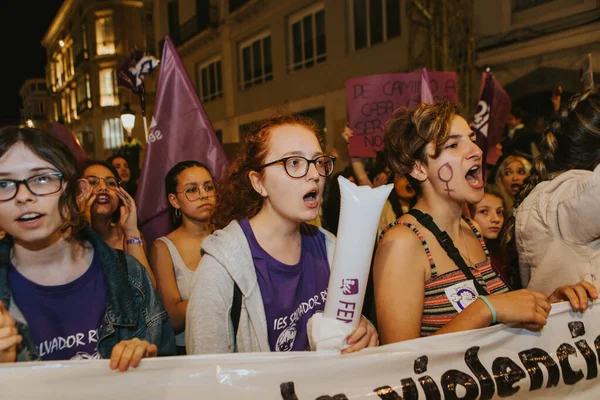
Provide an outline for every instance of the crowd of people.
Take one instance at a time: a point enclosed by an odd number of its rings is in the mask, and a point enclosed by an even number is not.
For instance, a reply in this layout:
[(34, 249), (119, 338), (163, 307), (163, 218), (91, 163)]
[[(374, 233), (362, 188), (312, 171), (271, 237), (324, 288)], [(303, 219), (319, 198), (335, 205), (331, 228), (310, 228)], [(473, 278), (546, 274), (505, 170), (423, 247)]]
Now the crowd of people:
[[(600, 90), (576, 95), (564, 109), (558, 111), (537, 141), (519, 137), (521, 113), (513, 111), (502, 146), (503, 154), (494, 170), (485, 172), (482, 150), (475, 144), (475, 134), (455, 105), (445, 101), (396, 110), (386, 125), (384, 151), (373, 160), (353, 159), (348, 168), (334, 174), (335, 157), (325, 154), (323, 133), (312, 120), (296, 115), (278, 115), (260, 122), (247, 135), (222, 184), (217, 185), (208, 167), (195, 160), (184, 160), (173, 166), (164, 178), (173, 231), (148, 244), (138, 227), (134, 180), (125, 157), (116, 155), (105, 161), (89, 160), (79, 166), (67, 146), (49, 134), (32, 128), (4, 127), (0, 133), (0, 362), (110, 358), (110, 368), (124, 371), (139, 364), (144, 357), (197, 354), (310, 350), (308, 320), (324, 309), (340, 212), (340, 192), (336, 180), (341, 175), (356, 183), (375, 187), (390, 183), (394, 186), (381, 214), (363, 315), (355, 331), (347, 337), (344, 354), (370, 347), (432, 335), (475, 329), (502, 323), (537, 331), (545, 325), (553, 302), (569, 301), (573, 311), (584, 311), (598, 295), (600, 221), (593, 211), (600, 187)], [(342, 135), (348, 140), (353, 134), (347, 126)]]

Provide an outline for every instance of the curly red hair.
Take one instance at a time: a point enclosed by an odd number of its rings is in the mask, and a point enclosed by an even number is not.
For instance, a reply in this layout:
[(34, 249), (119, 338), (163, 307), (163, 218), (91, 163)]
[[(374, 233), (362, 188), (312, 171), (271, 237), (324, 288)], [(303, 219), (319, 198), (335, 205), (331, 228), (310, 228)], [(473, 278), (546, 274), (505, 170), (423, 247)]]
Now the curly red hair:
[(219, 200), (216, 212), (213, 217), (214, 224), (217, 229), (225, 228), (233, 219), (237, 221), (255, 216), (261, 210), (263, 197), (253, 189), (249, 176), (250, 171), (259, 171), (264, 162), (269, 150), (270, 137), (274, 128), (287, 125), (304, 127), (316, 135), (322, 148), (324, 147), (324, 138), (319, 127), (313, 120), (298, 114), (286, 114), (284, 115), (277, 115), (259, 122), (252, 127), (244, 137), (242, 145), (230, 166), (226, 177), (219, 191)]

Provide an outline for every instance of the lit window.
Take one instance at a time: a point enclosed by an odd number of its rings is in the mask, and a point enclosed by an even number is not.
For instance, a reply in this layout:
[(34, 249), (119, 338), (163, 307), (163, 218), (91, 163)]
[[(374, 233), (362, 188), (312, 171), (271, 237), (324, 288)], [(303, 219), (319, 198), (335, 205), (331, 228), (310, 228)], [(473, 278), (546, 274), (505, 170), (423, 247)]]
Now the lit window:
[(400, 36), (401, 30), (401, 0), (348, 0), (352, 2), (352, 16), (351, 20), (353, 27), (354, 49), (356, 50), (385, 42), (394, 37)]
[(114, 35), (113, 16), (111, 15), (103, 15), (97, 17), (96, 22), (96, 55), (106, 55), (115, 54), (115, 44)]
[(102, 69), (99, 74), (100, 92), (100, 107), (115, 106), (119, 104), (119, 103), (115, 85), (114, 73), (113, 69)]
[(62, 55), (59, 53), (56, 57), (56, 65), (55, 63), (56, 69), (57, 86), (58, 88), (62, 87), (63, 82), (64, 78), (63, 66)]
[(72, 119), (75, 120), (79, 119), (77, 109), (77, 93), (75, 90), (71, 90), (70, 97), (70, 108)]
[(123, 142), (123, 130), (120, 118), (114, 118), (110, 119), (105, 119), (103, 122), (102, 130), (104, 149), (106, 150), (119, 148)]
[(273, 74), (271, 54), (271, 37), (270, 32), (265, 32), (240, 44), (239, 49), (240, 65), (241, 63), (240, 74), (240, 89), (245, 89), (273, 79)]
[(325, 16), (324, 6), (321, 4), (311, 7), (289, 17), (290, 59), (289, 70), (298, 70), (311, 67), (326, 60)]
[(204, 103), (215, 100), (223, 96), (221, 69), (221, 62), (220, 58), (216, 58), (202, 64), (199, 64), (197, 69), (198, 85), (201, 99)]

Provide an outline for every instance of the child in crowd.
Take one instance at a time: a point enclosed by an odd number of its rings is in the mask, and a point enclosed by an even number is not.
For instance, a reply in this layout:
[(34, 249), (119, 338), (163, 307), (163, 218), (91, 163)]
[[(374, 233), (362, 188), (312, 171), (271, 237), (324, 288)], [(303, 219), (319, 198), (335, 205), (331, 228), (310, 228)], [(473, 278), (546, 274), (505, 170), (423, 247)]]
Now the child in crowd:
[(485, 188), (483, 199), (477, 203), (469, 204), (470, 215), (480, 228), (485, 243), (489, 251), (492, 267), (500, 274), (503, 279), (513, 287), (512, 283), (512, 277), (508, 265), (507, 255), (501, 244), (500, 235), (505, 221), (504, 214), (504, 201), (502, 195), (492, 185)]
[(509, 156), (501, 162), (496, 171), (495, 178), (495, 185), (502, 196), (504, 201), (505, 206), (504, 210), (506, 220), (512, 215), (515, 196), (521, 188), (531, 169), (531, 164), (526, 158), (519, 156)]
[(597, 293), (592, 285), (587, 282), (558, 288), (548, 297), (542, 293), (525, 290), (511, 291), (491, 266), (488, 250), (475, 224), (461, 215), (464, 203), (478, 203), (483, 199), (482, 152), (475, 142), (475, 134), (464, 119), (458, 115), (456, 107), (447, 101), (432, 105), (420, 104), (414, 110), (399, 108), (386, 125), (384, 142), (389, 162), (394, 173), (408, 174), (409, 180), (419, 195), (416, 206), (399, 219), (396, 225), (385, 231), (378, 244), (374, 265), (374, 281), (378, 328), (383, 343), (390, 343), (431, 335), (481, 328), (497, 322), (538, 330), (545, 326), (552, 302), (569, 300), (573, 309), (579, 311), (586, 310), (588, 297), (597, 299)]
[(174, 166), (166, 175), (165, 184), (167, 199), (170, 205), (170, 211), (172, 226), (176, 229), (166, 236), (158, 238), (151, 247), (149, 256), (151, 265), (157, 279), (157, 288), (169, 315), (176, 334), (176, 344), (178, 354), (185, 355), (185, 328), (186, 312), (191, 289), (191, 282), (194, 271), (198, 268), (201, 258), (200, 248), (204, 239), (213, 232), (210, 219), (215, 210), (216, 202), (216, 187), (211, 174), (207, 167), (196, 161), (183, 161)]
[[(270, 118), (262, 122), (248, 133), (237, 157), (230, 167), (228, 178), (224, 184), (215, 218), (217, 230), (202, 243), (203, 257), (193, 279), (186, 320), (186, 342), (188, 354), (214, 353), (305, 350), (309, 349), (307, 321), (315, 313), (324, 309), (335, 241), (335, 237), (323, 229), (307, 224), (318, 215), (326, 177), (334, 171), (334, 159), (322, 152), (322, 135), (314, 122), (301, 116), (291, 115)], [(377, 346), (377, 332), (364, 317), (355, 331), (348, 337), (346, 353), (357, 351), (368, 346)]]
[(137, 185), (131, 174), (131, 169), (130, 169), (127, 161), (124, 156), (118, 154), (112, 156), (107, 159), (107, 163), (113, 166), (116, 171), (117, 171), (119, 179), (123, 188), (129, 193), (131, 197), (135, 197), (137, 189)]
[(145, 268), (149, 275), (154, 287), (156, 287), (156, 281), (146, 255), (146, 246), (137, 224), (137, 208), (134, 200), (120, 184), (117, 173), (111, 165), (101, 161), (87, 160), (81, 167), (81, 177), (79, 184), (78, 203), (86, 218), (86, 222), (98, 233), (107, 244), (113, 248), (123, 250), (136, 258)]
[[(509, 227), (513, 227), (519, 260), (522, 283), (529, 288), (545, 293), (551, 292), (553, 286), (561, 284), (572, 284), (580, 280), (592, 282), (596, 287), (600, 288), (600, 249), (597, 244), (600, 233), (600, 214), (596, 212), (600, 195), (600, 89), (595, 89), (573, 97), (568, 105), (548, 127), (540, 144), (540, 156), (536, 159), (529, 182), (523, 187), (516, 203), (516, 223), (511, 222)], [(513, 230), (507, 227), (507, 233), (511, 234)]]
[(143, 266), (131, 255), (112, 248), (93, 230), (87, 226), (77, 206), (76, 197), (78, 182), (75, 159), (67, 146), (50, 135), (34, 129), (6, 127), (0, 130), (0, 225), (7, 235), (0, 242), (0, 362), (110, 358), (110, 368), (122, 371), (139, 365), (141, 358), (175, 354), (174, 338), (170, 321)]

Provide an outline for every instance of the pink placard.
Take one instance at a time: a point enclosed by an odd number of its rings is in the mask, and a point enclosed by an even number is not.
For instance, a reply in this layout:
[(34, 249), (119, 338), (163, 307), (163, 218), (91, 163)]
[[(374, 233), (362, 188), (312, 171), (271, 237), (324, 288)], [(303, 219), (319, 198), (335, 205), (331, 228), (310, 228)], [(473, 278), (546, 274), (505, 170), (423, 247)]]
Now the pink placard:
[[(346, 81), (346, 103), (349, 125), (355, 135), (350, 139), (349, 152), (352, 157), (375, 157), (375, 152), (383, 148), (384, 127), (394, 111), (401, 106), (414, 107), (421, 101), (421, 72), (411, 72), (413, 73), (380, 74), (351, 78)], [(430, 87), (435, 101), (446, 99), (456, 102), (458, 98), (457, 75), (453, 72), (428, 72), (430, 80)]]

